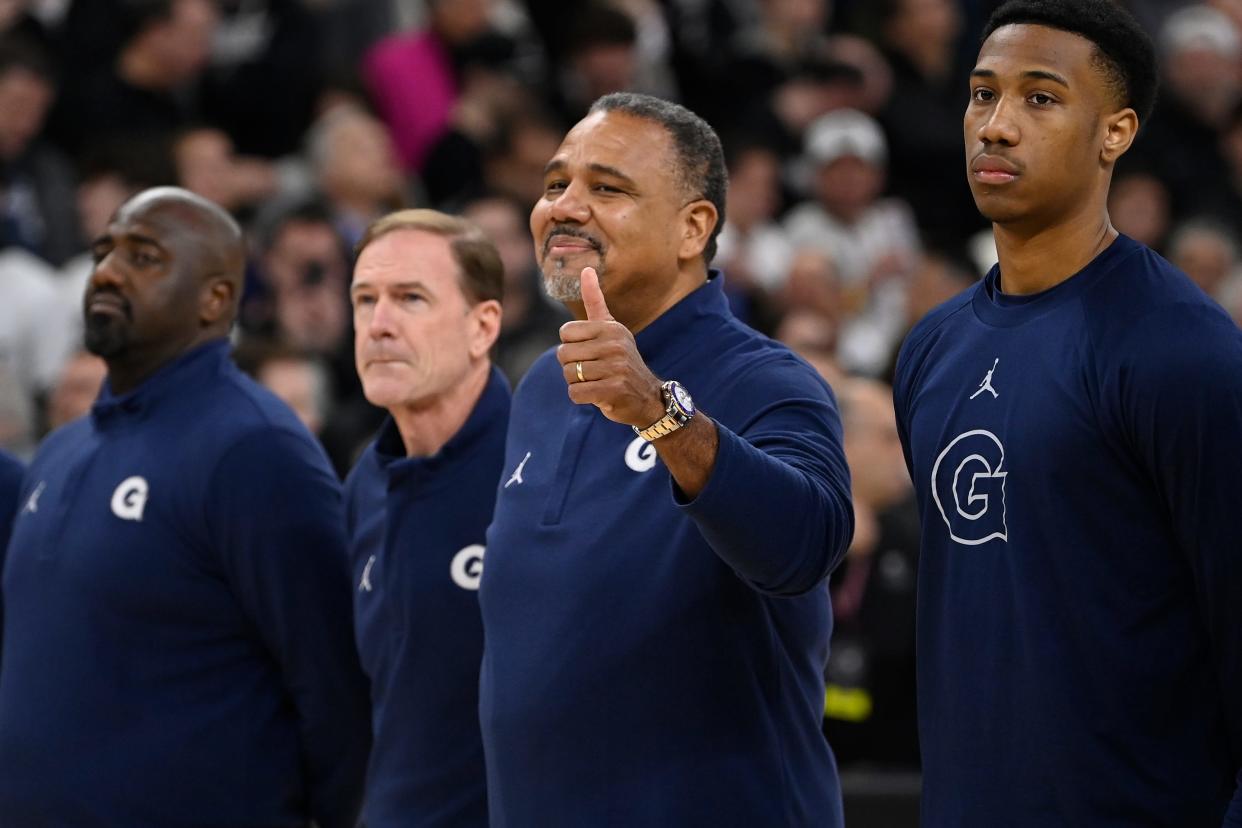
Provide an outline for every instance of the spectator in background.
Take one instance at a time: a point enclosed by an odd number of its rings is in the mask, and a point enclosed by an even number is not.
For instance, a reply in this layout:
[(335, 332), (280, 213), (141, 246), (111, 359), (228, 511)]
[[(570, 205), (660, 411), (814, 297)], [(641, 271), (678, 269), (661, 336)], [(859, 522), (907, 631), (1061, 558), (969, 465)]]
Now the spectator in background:
[(211, 65), (202, 82), (202, 113), (205, 121), (224, 130), (244, 157), (276, 158), (296, 152), (315, 114), (315, 107), (324, 86), (325, 73), (326, 16), (325, 3), (312, 0), (219, 0), (223, 14), (212, 46)]
[(832, 257), (849, 312), (841, 331), (840, 358), (846, 370), (878, 376), (888, 363), (903, 328), (906, 281), (921, 249), (917, 229), (910, 208), (898, 198), (882, 199), (887, 157), (886, 141), (878, 124), (868, 116), (855, 110), (841, 110), (825, 115), (812, 124), (805, 138), (805, 155), (813, 181), (814, 200), (793, 208), (783, 223), (794, 246), (817, 248)]
[(355, 581), (354, 614), (362, 663), (371, 680), (373, 746), (362, 819), (369, 828), (450, 826), (484, 828), (488, 822), (486, 775), (478, 711), (479, 671), (484, 638), (477, 594), (484, 561), (484, 547), (502, 467), (510, 399), (508, 383), (488, 357), (501, 326), (502, 266), (495, 246), (469, 221), (430, 210), (406, 210), (384, 217), (370, 227), (359, 246), (352, 284), (356, 366), (368, 400), (389, 415), (346, 481), (346, 521)]
[(556, 78), (551, 104), (564, 126), (578, 122), (596, 98), (612, 92), (635, 91), (638, 72), (637, 27), (630, 15), (616, 6), (603, 0), (590, 0), (574, 7), (569, 20), (563, 49), (564, 59)]
[(731, 57), (724, 70), (725, 82), (718, 85), (716, 101), (712, 108), (713, 115), (720, 115), (736, 107), (739, 101), (765, 99), (806, 65), (827, 59), (828, 48), (825, 38), (832, 11), (831, 0), (761, 0), (757, 3), (759, 15), (758, 25), (740, 27), (725, 52)]
[(1154, 173), (1136, 165), (1127, 165), (1126, 169), (1117, 175), (1110, 191), (1108, 209), (1114, 227), (1119, 231), (1156, 250), (1162, 250), (1170, 229), (1171, 211), (1169, 191), (1163, 180)]
[(364, 58), (362, 69), (371, 97), (390, 132), (402, 166), (407, 172), (420, 173), (427, 154), (435, 143), (449, 128), (453, 109), (459, 94), (459, 79), (456, 73), (456, 53), (489, 31), (492, 25), (490, 0), (427, 0), (428, 26), (420, 31), (391, 35), (373, 46)]
[(871, 40), (858, 35), (840, 34), (829, 36), (827, 42), (830, 58), (834, 62), (853, 69), (857, 74), (859, 81), (857, 89), (852, 94), (852, 101), (844, 106), (857, 109), (877, 118), (886, 107), (891, 96), (894, 82), (893, 71), (884, 55)]
[(177, 134), (172, 141), (172, 157), (176, 168), (177, 184), (204, 197), (237, 215), (276, 195), (278, 184), (275, 170), (271, 164), (259, 158), (237, 156), (233, 142), (227, 133), (213, 127), (200, 126), (186, 129)]
[(1239, 250), (1237, 238), (1223, 225), (1211, 219), (1192, 219), (1178, 225), (1170, 235), (1167, 253), (1169, 261), (1188, 276), (1207, 294), (1217, 301), (1223, 303), (1233, 281), (1242, 275), (1239, 269)]
[(257, 242), (258, 256), (254, 267), (258, 278), (243, 310), (244, 327), (248, 335), (278, 341), (297, 351), (320, 359), (327, 368), (332, 396), (331, 412), (318, 434), (339, 476), (348, 472), (364, 439), (375, 430), (381, 413), (363, 399), (350, 345), (348, 285), (350, 253), (333, 225), (330, 211), (321, 203), (309, 202), (282, 207), (260, 224)]
[(247, 309), (251, 328), (268, 332), (293, 348), (334, 360), (348, 349), (349, 320), (348, 295), (349, 259), (346, 246), (334, 228), (329, 213), (322, 205), (313, 202), (292, 206), (272, 220), (261, 236), (258, 264), (259, 277), (267, 293), (264, 309)]
[(48, 397), (46, 418), (47, 432), (52, 432), (87, 414), (98, 397), (106, 375), (106, 365), (100, 357), (84, 349), (74, 352), (65, 363)]
[(783, 343), (810, 363), (823, 378), (834, 388), (847, 377), (836, 360), (837, 342), (837, 331), (834, 321), (824, 314), (795, 307), (787, 311), (781, 318), (773, 338)]
[(1242, 214), (1237, 213), (1239, 202), (1230, 170), (1222, 154), (1221, 137), (1242, 97), (1242, 34), (1228, 15), (1205, 4), (1186, 7), (1168, 17), (1159, 35), (1165, 85), (1154, 115), (1140, 136), (1135, 149), (1148, 166), (1156, 170), (1169, 187), (1176, 216), (1211, 214), (1234, 226), (1242, 226)]
[(19, 248), (12, 247), (0, 250), (0, 446), (24, 456), (33, 451), (39, 430), (39, 403), (55, 382), (65, 361), (72, 350), (77, 327), (57, 292), (55, 272), (42, 260)]
[(772, 149), (760, 143), (742, 142), (725, 146), (729, 177), (727, 220), (718, 238), (718, 251), (714, 262), (726, 275), (725, 287), (735, 314), (755, 328), (771, 332), (771, 296), (783, 288), (794, 258), (794, 248), (783, 228), (774, 220), (781, 206), (780, 158)]
[[(972, 285), (977, 279), (971, 264), (959, 256), (933, 250), (923, 252), (911, 274), (907, 293), (905, 327), (908, 332), (932, 309), (955, 296)], [(891, 377), (892, 369), (891, 365), (885, 376)]]
[(544, 165), (559, 144), (561, 131), (550, 118), (536, 112), (517, 115), (504, 126), (494, 145), (488, 148), (484, 160), (484, 184), (487, 189), (500, 193), (524, 205), (532, 204), (543, 195)]
[(503, 134), (514, 119), (536, 108), (536, 97), (519, 82), (514, 62), (516, 46), (512, 40), (498, 36), (486, 36), (478, 39), (472, 47), (461, 52), (457, 73), (460, 78), (460, 90), (452, 110), (448, 127), (429, 149), (420, 175), (430, 203), (439, 205), (474, 196), (485, 189), (483, 158), (488, 149), (504, 140)]
[(350, 248), (356, 243), (370, 223), (380, 216), (405, 205), (408, 201), (407, 182), (400, 168), (391, 138), (381, 122), (362, 108), (346, 105), (334, 108), (322, 115), (308, 134), (307, 149), (313, 176), (319, 194), (331, 211), (335, 228)]
[(791, 262), (786, 280), (777, 296), (781, 307), (786, 312), (804, 310), (820, 315), (830, 322), (834, 330), (834, 341), (838, 346), (839, 328), (855, 311), (847, 306), (833, 257), (821, 248), (805, 247), (796, 251)]
[(889, 149), (888, 179), (891, 193), (909, 202), (926, 241), (943, 245), (958, 245), (985, 225), (978, 216), (965, 181), (960, 174), (962, 118), (968, 98), (967, 67), (963, 64), (958, 46), (963, 33), (961, 12), (957, 0), (885, 0), (877, 4), (881, 44), (894, 76), (892, 94), (878, 118), (884, 128)]
[(34, 42), (12, 35), (0, 36), (0, 249), (9, 246), (23, 247), (57, 267), (83, 247), (73, 212), (73, 174), (68, 162), (56, 151), (39, 139), (56, 90), (51, 58)]
[(200, 119), (196, 90), (209, 61), (212, 39), (219, 21), (219, 9), (213, 0), (123, 0), (119, 13), (124, 35), (119, 51), (108, 68), (65, 77), (65, 91), (55, 110), (55, 131), (59, 142), (75, 153), (98, 138), (145, 133), (169, 133)]
[(511, 386), (515, 386), (534, 361), (547, 350), (560, 342), (559, 327), (570, 318), (561, 307), (552, 305), (542, 289), (540, 272), (533, 254), (533, 244), (524, 206), (505, 196), (492, 195), (468, 202), (461, 211), (463, 216), (478, 226), (496, 248), (503, 266), (503, 300), (504, 312), (494, 354), (494, 363), (507, 377)]
[(885, 383), (854, 377), (838, 386), (846, 456), (850, 468), (856, 532), (843, 563), (833, 574), (830, 584), (835, 625), (828, 666), (825, 731), (842, 768), (863, 763), (911, 770), (919, 765), (915, 686), (915, 601), (919, 535), (918, 514), (895, 420), (891, 388)]

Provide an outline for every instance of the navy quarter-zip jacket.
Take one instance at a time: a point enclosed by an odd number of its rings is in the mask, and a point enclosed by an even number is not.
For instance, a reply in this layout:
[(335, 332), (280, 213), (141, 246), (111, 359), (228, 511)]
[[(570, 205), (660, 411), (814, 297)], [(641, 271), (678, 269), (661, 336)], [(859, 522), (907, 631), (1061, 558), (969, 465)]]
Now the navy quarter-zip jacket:
[(652, 446), (592, 406), (571, 403), (554, 351), (540, 358), (515, 393), (505, 460), (480, 596), (486, 635), (480, 701), (492, 825), (498, 828), (841, 826), (841, 802), (835, 762), (821, 731), (831, 614), (825, 578), (849, 544), (854, 524), (836, 403), (826, 383), (802, 359), (732, 317), (719, 273), (636, 335), (637, 348), (657, 377), (679, 380), (718, 427), (719, 446), (711, 478), (693, 501), (682, 496)]
[(360, 804), (369, 736), (367, 689), (353, 644), (349, 572), (339, 485), (321, 450), (284, 404), (238, 372), (229, 358), (227, 341), (217, 339), (166, 365), (131, 392), (115, 397), (106, 385), (90, 415), (50, 435), (27, 471), (22, 496), (37, 503), (17, 516), (3, 576), (5, 620), (0, 679), (0, 824), (16, 828), (56, 826), (304, 828), (312, 818), (323, 828), (353, 828)]
[(374, 736), (363, 815), (367, 828), (479, 828), (487, 825), (485, 774), (478, 716), (478, 681), (484, 639), (476, 592), (484, 561), (485, 532), (491, 520), (503, 456), (510, 397), (508, 382), (494, 367), (487, 385), (461, 429), (432, 457), (409, 458), (393, 419), (387, 419), (346, 480), (346, 513), (354, 571), (354, 600), (358, 648), (371, 684)]

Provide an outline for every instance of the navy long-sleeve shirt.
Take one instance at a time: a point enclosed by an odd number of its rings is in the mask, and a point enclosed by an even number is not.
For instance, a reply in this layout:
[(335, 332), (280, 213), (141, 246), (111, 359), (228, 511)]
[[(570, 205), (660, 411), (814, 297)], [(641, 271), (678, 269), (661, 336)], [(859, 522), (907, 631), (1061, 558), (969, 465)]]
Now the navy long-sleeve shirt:
[(485, 633), (480, 705), (492, 826), (835, 826), (842, 820), (835, 762), (820, 730), (831, 616), (824, 578), (846, 549), (853, 530), (850, 491), (835, 402), (825, 382), (803, 361), (731, 317), (718, 275), (636, 335), (637, 346), (648, 366), (660, 377), (680, 380), (718, 426), (719, 446), (712, 477), (693, 501), (680, 494), (653, 447), (591, 406), (571, 403), (554, 352), (535, 363), (515, 394), (505, 460), (480, 596)]
[(404, 826), (468, 828), (487, 825), (484, 759), (478, 720), (478, 685), (483, 636), (477, 593), (484, 556), (485, 531), (491, 520), (502, 462), (510, 399), (507, 380), (493, 367), (487, 386), (461, 429), (432, 457), (407, 458), (401, 436), (390, 417), (346, 480), (346, 513), (354, 572), (355, 627), (363, 668), (371, 679), (373, 741), (363, 815), (367, 828)]
[(895, 388), (897, 416), (921, 507), (923, 537), (918, 590), (918, 691), (924, 778), (924, 826), (1201, 826), (1242, 825), (1242, 797), (1236, 792), (1242, 759), (1242, 524), (1236, 515), (1242, 488), (1242, 335), (1222, 310), (1158, 255), (1122, 235), (1079, 274), (1045, 292), (1020, 298), (1001, 293), (995, 268), (983, 282), (931, 313), (909, 336), (899, 359)]
[(7, 826), (244, 826), (353, 828), (360, 804), (369, 736), (368, 693), (353, 644), (348, 565), (340, 489), (325, 457), (285, 405), (235, 370), (224, 341), (215, 341), (178, 358), (127, 394), (114, 397), (106, 386), (90, 415), (54, 433), (39, 451), (24, 480), (24, 508), (16, 519), (3, 576), (5, 619), (0, 681), (0, 821)]

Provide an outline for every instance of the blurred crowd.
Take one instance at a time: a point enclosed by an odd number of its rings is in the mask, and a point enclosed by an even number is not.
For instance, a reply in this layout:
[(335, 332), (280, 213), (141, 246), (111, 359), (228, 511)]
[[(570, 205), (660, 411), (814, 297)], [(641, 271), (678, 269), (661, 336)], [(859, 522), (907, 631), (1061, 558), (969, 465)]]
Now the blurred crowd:
[[(0, 445), (27, 457), (45, 433), (88, 411), (105, 373), (101, 361), (81, 350), (81, 295), (92, 266), (88, 246), (124, 199), (149, 186), (177, 183), (230, 209), (248, 231), (249, 265), (236, 353), (238, 363), (292, 406), (344, 474), (383, 414), (365, 403), (353, 366), (348, 292), (354, 244), (372, 220), (398, 207), (427, 206), (467, 215), (496, 242), (505, 264), (504, 322), (496, 360), (513, 383), (557, 337), (566, 314), (541, 292), (527, 216), (542, 192), (543, 168), (565, 132), (602, 93), (629, 89), (677, 100), (705, 117), (723, 137), (730, 174), (726, 222), (715, 261), (739, 317), (798, 350), (830, 380), (841, 402), (858, 515), (856, 542), (832, 582), (836, 624), (826, 726), (840, 761), (914, 767), (913, 604), (918, 531), (886, 383), (903, 335), (925, 312), (978, 279), (996, 261), (989, 229), (976, 212), (966, 183), (961, 123), (981, 24), (997, 3), (982, 0), (117, 0), (0, 0)], [(1242, 0), (1131, 0), (1128, 4), (1156, 39), (1163, 66), (1158, 110), (1117, 170), (1110, 207), (1115, 227), (1161, 252), (1242, 321)]]

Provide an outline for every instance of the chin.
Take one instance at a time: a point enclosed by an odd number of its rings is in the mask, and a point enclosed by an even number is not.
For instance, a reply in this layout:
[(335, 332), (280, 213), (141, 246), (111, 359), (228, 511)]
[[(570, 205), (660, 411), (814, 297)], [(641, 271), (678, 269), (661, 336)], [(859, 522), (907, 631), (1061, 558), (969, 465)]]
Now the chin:
[(545, 291), (551, 299), (561, 302), (577, 301), (581, 300), (580, 283), (580, 276), (562, 271), (558, 271), (550, 274), (545, 272), (543, 280)]
[(113, 318), (102, 315), (90, 315), (86, 318), (83, 344), (89, 352), (106, 360), (122, 355), (129, 347), (129, 330)]

